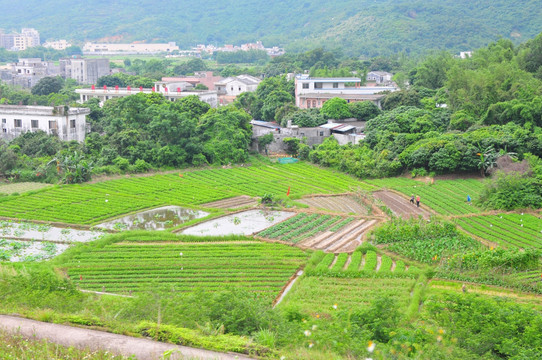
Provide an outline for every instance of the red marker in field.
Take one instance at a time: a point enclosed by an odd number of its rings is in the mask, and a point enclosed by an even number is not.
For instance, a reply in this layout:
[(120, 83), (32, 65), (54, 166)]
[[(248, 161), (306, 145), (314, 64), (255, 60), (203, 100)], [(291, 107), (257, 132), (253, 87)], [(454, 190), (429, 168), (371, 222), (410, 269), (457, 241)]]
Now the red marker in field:
[(290, 192), (290, 187), (288, 187), (287, 196), (289, 196)]

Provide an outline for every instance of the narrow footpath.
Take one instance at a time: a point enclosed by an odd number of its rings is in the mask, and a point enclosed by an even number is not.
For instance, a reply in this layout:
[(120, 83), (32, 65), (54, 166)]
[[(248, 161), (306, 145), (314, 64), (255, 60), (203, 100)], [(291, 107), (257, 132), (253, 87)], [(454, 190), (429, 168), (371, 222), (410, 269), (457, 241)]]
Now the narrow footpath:
[(18, 334), (27, 338), (44, 339), (60, 345), (95, 350), (100, 349), (126, 356), (134, 355), (139, 360), (160, 360), (164, 352), (173, 350), (173, 354), (167, 359), (214, 360), (250, 360), (254, 359), (240, 354), (222, 353), (159, 342), (142, 338), (138, 338), (99, 331), (38, 321), (14, 316), (0, 315), (0, 327), (6, 331)]

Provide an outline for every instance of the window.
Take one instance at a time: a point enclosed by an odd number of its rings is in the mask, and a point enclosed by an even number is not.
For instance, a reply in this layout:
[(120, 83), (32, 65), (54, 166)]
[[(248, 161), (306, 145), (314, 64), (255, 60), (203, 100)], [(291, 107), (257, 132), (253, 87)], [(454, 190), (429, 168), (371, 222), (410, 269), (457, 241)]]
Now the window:
[(22, 127), (22, 120), (20, 119), (14, 119), (14, 127), (18, 127), (18, 128)]
[(49, 129), (57, 129), (57, 122), (53, 120), (50, 120), (49, 123)]
[(309, 83), (303, 83), (302, 86), (303, 89), (309, 89)]
[(238, 90), (241, 91), (241, 87), (239, 87)]
[(300, 133), (300, 136), (305, 136), (305, 134), (304, 133)]
[(324, 136), (324, 132), (322, 131), (320, 131), (320, 136)]
[(4, 133), (7, 133), (7, 129), (5, 128), (2, 129)]
[(333, 88), (338, 88), (338, 86), (339, 88), (338, 83), (333, 83)]
[(231, 86), (231, 91), (233, 91), (233, 86)]
[(76, 126), (76, 120), (74, 119), (72, 120), (70, 120), (70, 128), (75, 128)]
[(6, 124), (6, 120), (4, 117), (2, 120), (2, 124)]
[(314, 83), (314, 88), (317, 89), (322, 89), (323, 87), (323, 83), (319, 82), (321, 83)]
[(37, 128), (39, 127), (38, 122), (38, 120), (31, 120), (31, 127), (33, 128)]

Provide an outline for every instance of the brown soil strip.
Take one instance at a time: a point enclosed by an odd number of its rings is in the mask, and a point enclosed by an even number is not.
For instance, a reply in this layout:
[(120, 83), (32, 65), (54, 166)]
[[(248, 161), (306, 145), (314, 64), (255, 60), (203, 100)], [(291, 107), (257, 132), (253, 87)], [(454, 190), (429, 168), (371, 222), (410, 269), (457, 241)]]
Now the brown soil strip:
[(329, 266), (329, 267), (327, 268), (332, 269), (336, 262), (337, 262), (338, 256), (335, 256), (332, 262)]
[(392, 259), (392, 264), (390, 270), (392, 272), (394, 272), (396, 267), (396, 262), (393, 260)]
[(380, 200), (397, 216), (405, 218), (422, 216), (427, 219), (431, 214), (430, 212), (421, 207), (417, 207), (409, 202), (408, 198), (401, 196), (394, 192), (390, 191), (379, 191), (372, 193), (375, 198)]
[(342, 269), (344, 271), (346, 271), (351, 262), (352, 258), (351, 260), (351, 254), (349, 254), (346, 262), (345, 263), (345, 264)]
[(381, 255), (377, 255), (377, 262), (375, 272), (378, 272), (380, 269), (382, 263), (382, 259)]
[(173, 244), (180, 245), (212, 245), (217, 244), (215, 245), (234, 244), (251, 244), (258, 243), (258, 241), (245, 240), (241, 240), (237, 241), (226, 241), (204, 242), (187, 242), (179, 241), (173, 242), (175, 241), (153, 242), (123, 242), (115, 243), (115, 245), (126, 246), (131, 246), (135, 245), (140, 246), (145, 246), (154, 245), (152, 246), (161, 245), (169, 245)]

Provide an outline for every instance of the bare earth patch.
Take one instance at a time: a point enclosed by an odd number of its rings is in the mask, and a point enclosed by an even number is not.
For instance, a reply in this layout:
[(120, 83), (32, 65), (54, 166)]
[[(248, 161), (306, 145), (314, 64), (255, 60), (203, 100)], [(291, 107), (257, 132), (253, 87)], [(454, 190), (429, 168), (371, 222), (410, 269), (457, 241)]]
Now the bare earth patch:
[(37, 190), (48, 187), (53, 185), (48, 184), (33, 182), (24, 182), (22, 183), (0, 184), (0, 193), (5, 194), (19, 193), (23, 193), (28, 191)]
[(359, 215), (367, 215), (368, 211), (367, 207), (362, 204), (358, 201), (352, 196), (340, 195), (342, 196), (322, 196), (308, 197), (298, 200), (298, 202), (305, 204), (312, 208), (323, 209), (338, 213), (345, 213), (349, 214), (351, 213)]
[(425, 218), (428, 218), (431, 214), (429, 211), (421, 207), (417, 208), (415, 204), (410, 203), (409, 199), (390, 191), (378, 191), (373, 193), (373, 196), (377, 199), (381, 200), (396, 216), (404, 218), (417, 217), (421, 215)]
[(258, 204), (258, 200), (246, 195), (241, 195), (243, 196), (239, 196), (221, 200), (208, 203), (201, 205), (202, 207), (209, 208), (231, 209), (235, 209), (244, 207), (249, 206), (254, 206)]

